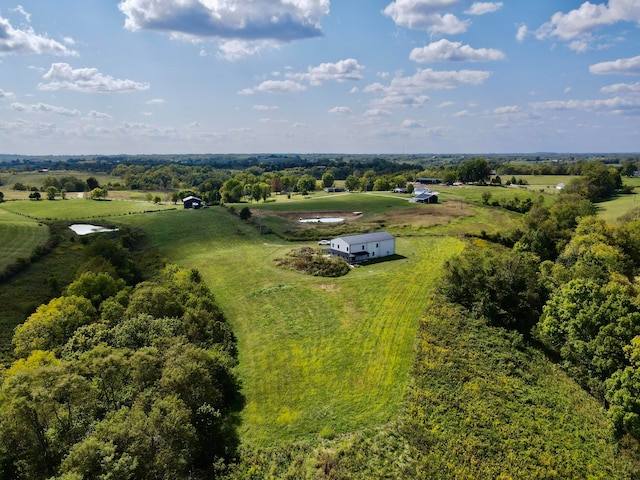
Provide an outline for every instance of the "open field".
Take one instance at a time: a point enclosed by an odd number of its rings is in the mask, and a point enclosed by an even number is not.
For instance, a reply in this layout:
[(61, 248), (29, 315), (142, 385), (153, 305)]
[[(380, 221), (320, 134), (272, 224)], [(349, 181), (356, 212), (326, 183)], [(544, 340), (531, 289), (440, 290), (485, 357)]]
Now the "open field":
[(175, 209), (176, 205), (156, 204), (147, 202), (129, 201), (95, 201), (86, 199), (70, 198), (72, 199), (51, 201), (47, 200), (33, 201), (28, 200), (3, 203), (1, 208), (7, 211), (33, 218), (43, 220), (82, 220), (106, 218), (116, 216), (171, 209)]
[(6, 203), (0, 204), (0, 272), (20, 258), (29, 258), (35, 249), (46, 241), (49, 235), (49, 230), (47, 226), (40, 224), (35, 220), (23, 217), (2, 208)]
[(205, 211), (171, 212), (121, 220), (146, 229), (153, 245), (160, 247), (170, 261), (199, 269), (214, 291), (238, 338), (240, 376), (246, 401), (241, 430), (243, 440), (250, 444), (271, 445), (306, 437), (327, 437), (380, 424), (393, 418), (399, 410), (408, 380), (417, 323), (426, 305), (426, 297), (435, 284), (442, 262), (463, 248), (463, 243), (451, 238), (435, 237), (398, 239), (397, 252), (406, 258), (357, 268), (345, 277), (334, 279), (317, 278), (279, 269), (272, 261), (296, 245), (282, 245), (268, 237), (259, 237), (256, 232), (222, 209), (213, 208)]
[(16, 183), (21, 183), (30, 186), (40, 187), (46, 177), (69, 177), (74, 176), (84, 181), (89, 177), (95, 177), (101, 185), (111, 182), (113, 183), (122, 181), (119, 177), (98, 173), (91, 173), (69, 170), (49, 170), (48, 172), (30, 171), (20, 171), (16, 170), (3, 173), (0, 173), (0, 180), (3, 185), (3, 190), (10, 189)]

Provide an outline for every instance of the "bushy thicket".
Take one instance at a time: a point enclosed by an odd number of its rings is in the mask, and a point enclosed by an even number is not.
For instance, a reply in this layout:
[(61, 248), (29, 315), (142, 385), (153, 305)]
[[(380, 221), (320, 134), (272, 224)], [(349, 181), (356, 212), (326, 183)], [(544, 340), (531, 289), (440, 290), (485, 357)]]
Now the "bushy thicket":
[(286, 257), (275, 259), (276, 264), (283, 267), (299, 271), (310, 275), (326, 277), (339, 277), (347, 274), (350, 268), (346, 261), (340, 258), (334, 257), (329, 257), (320, 250), (309, 247), (302, 247), (302, 248), (291, 250)]

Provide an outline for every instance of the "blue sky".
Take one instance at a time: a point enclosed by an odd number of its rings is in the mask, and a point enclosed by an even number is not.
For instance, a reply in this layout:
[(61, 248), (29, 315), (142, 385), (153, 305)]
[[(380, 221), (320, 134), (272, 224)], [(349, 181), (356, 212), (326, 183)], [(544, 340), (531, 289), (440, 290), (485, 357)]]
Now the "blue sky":
[(640, 2), (636, 0), (610, 0), (600, 3), (559, 0), (480, 2), (452, 0), (136, 0), (105, 1), (69, 0), (21, 0), (19, 4), (9, 1), (0, 4), (0, 153), (34, 154), (203, 153), (428, 153), (639, 152), (640, 146)]

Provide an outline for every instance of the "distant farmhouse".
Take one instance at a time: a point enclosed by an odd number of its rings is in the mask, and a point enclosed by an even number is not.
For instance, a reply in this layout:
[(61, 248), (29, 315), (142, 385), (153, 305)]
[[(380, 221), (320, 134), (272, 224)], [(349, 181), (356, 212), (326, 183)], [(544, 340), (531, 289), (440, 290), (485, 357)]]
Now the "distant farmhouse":
[(197, 209), (202, 207), (202, 200), (199, 198), (195, 196), (189, 196), (182, 199), (183, 203), (185, 209)]
[(408, 200), (409, 202), (414, 203), (432, 204), (438, 203), (438, 198), (439, 192), (424, 191)]
[(335, 238), (331, 240), (329, 253), (343, 258), (348, 262), (352, 264), (365, 262), (372, 259), (395, 255), (395, 237), (385, 231), (379, 232), (356, 235)]

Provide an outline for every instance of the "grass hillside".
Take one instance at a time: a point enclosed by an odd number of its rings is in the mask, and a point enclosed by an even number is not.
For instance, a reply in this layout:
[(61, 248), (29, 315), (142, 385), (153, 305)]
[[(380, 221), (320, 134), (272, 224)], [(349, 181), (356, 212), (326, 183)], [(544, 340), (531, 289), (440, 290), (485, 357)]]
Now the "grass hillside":
[(337, 434), (381, 424), (395, 417), (400, 407), (407, 384), (417, 324), (443, 261), (462, 249), (462, 243), (452, 238), (440, 237), (398, 239), (396, 251), (406, 258), (358, 268), (339, 279), (316, 278), (278, 268), (273, 261), (293, 247), (265, 237), (258, 237), (254, 229), (221, 208), (195, 212), (172, 212), (148, 215), (135, 221), (146, 230), (151, 241), (173, 261), (199, 269), (214, 291), (238, 338), (240, 374), (246, 401), (242, 425), (242, 439), (249, 444), (271, 445), (303, 438), (331, 437)]
[(67, 220), (72, 221), (98, 219), (116, 216), (171, 209), (175, 209), (176, 205), (156, 204), (145, 202), (120, 200), (108, 201), (100, 201), (78, 198), (69, 198), (71, 199), (51, 201), (47, 200), (33, 201), (28, 200), (7, 202), (3, 203), (1, 208), (6, 211), (16, 213), (31, 218), (42, 220)]
[(24, 217), (13, 213), (2, 208), (4, 204), (0, 204), (0, 272), (4, 271), (6, 267), (21, 258), (29, 258), (36, 248), (46, 242), (49, 235), (49, 230), (47, 226), (40, 224), (35, 220)]

